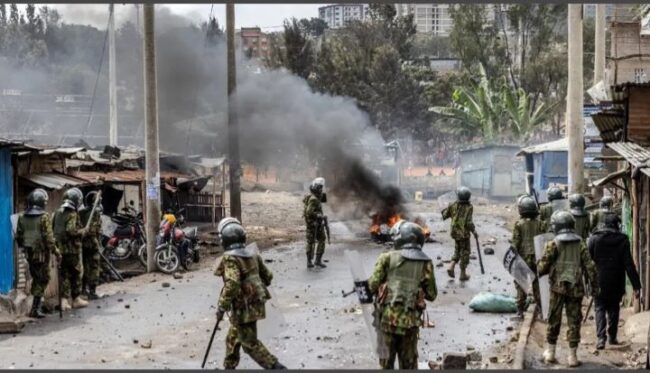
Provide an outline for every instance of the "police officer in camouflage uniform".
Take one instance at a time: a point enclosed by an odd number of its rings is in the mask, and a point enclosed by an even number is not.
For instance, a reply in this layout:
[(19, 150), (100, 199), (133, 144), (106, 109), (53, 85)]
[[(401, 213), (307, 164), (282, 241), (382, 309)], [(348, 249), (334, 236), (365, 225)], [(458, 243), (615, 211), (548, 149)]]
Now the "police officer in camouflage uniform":
[[(314, 264), (319, 267), (324, 268), (327, 266), (322, 263), (322, 257), (324, 253), (326, 236), (324, 223), (325, 217), (323, 213), (322, 204), (325, 200), (324, 185), (324, 179), (320, 177), (313, 180), (310, 186), (310, 194), (303, 199), (304, 207), (304, 211), (303, 215), (306, 223), (306, 242), (307, 268), (313, 268)], [(314, 248), (316, 245), (316, 262), (312, 263), (314, 255)]]
[(559, 200), (564, 199), (562, 192), (558, 187), (552, 186), (547, 189), (547, 195), (548, 203), (540, 207), (540, 219), (543, 223), (549, 233), (552, 229), (550, 222), (550, 218), (555, 211), (554, 211), (552, 202), (555, 200)]
[(27, 198), (27, 209), (19, 217), (17, 222), (16, 241), (19, 247), (22, 247), (27, 258), (30, 274), (32, 278), (31, 291), (33, 298), (32, 308), (29, 314), (30, 317), (41, 318), (45, 317), (42, 307), (42, 298), (49, 281), (49, 271), (50, 255), (53, 254), (60, 260), (61, 256), (56, 247), (49, 214), (45, 210), (46, 205), (48, 200), (48, 196), (45, 190), (39, 188), (31, 192)]
[[(524, 196), (518, 200), (518, 210), (521, 218), (514, 225), (512, 236), (512, 244), (519, 255), (533, 272), (537, 269), (534, 243), (534, 237), (540, 234), (544, 233), (542, 221), (538, 217), (539, 212), (535, 200), (529, 196)], [(518, 316), (522, 318), (526, 307), (527, 295), (524, 289), (515, 282), (515, 286), (517, 294), (516, 300), (518, 312)], [(540, 301), (539, 284), (536, 278), (533, 283), (533, 296), (537, 307), (540, 308)]]
[[(95, 300), (99, 298), (96, 292), (96, 289), (100, 275), (100, 266), (101, 264), (99, 236), (101, 232), (101, 214), (102, 212), (101, 201), (98, 201), (96, 210), (88, 227), (88, 234), (82, 239), (83, 284), (82, 288), (83, 292), (87, 294), (89, 300)], [(90, 217), (96, 199), (98, 195), (96, 191), (90, 191), (85, 198), (85, 206), (79, 212), (80, 224), (85, 227)]]
[(544, 249), (544, 253), (538, 264), (537, 268), (539, 276), (548, 275), (551, 289), (547, 333), (547, 347), (544, 353), (544, 361), (549, 364), (556, 362), (555, 353), (557, 340), (561, 326), (562, 310), (566, 308), (566, 313), (568, 324), (567, 339), (569, 343), (570, 351), (567, 364), (572, 368), (581, 364), (577, 357), (577, 350), (580, 340), (580, 331), (582, 320), (581, 304), (586, 291), (582, 280), (586, 278), (592, 290), (592, 296), (596, 296), (598, 292), (598, 286), (596, 269), (583, 239), (575, 233), (575, 222), (573, 217), (568, 211), (558, 211), (552, 215), (551, 222), (555, 235), (555, 239), (547, 243)]
[(425, 239), (422, 228), (416, 224), (409, 222), (399, 224), (397, 235), (394, 239), (395, 250), (381, 254), (376, 262), (374, 270), (368, 281), (370, 292), (375, 295), (380, 315), (379, 328), (388, 351), (388, 356), (380, 358), (380, 364), (383, 369), (393, 369), (396, 357), (399, 359), (399, 369), (417, 369), (418, 355), (417, 345), (422, 314), (427, 306), (425, 300), (434, 301), (437, 296), (437, 290), (432, 261), (422, 250)]
[(591, 218), (590, 227), (592, 232), (593, 232), (604, 227), (605, 216), (608, 214), (616, 214), (613, 210), (613, 198), (610, 196), (605, 196), (601, 198), (599, 205), (600, 208), (595, 211), (591, 214)]
[(583, 241), (589, 238), (590, 227), (591, 223), (589, 221), (589, 215), (585, 209), (585, 198), (581, 193), (577, 193), (569, 195), (569, 206), (571, 214), (576, 223), (575, 231), (578, 236), (582, 237)]
[(62, 310), (70, 309), (70, 305), (68, 301), (68, 297), (72, 297), (72, 308), (79, 308), (86, 307), (89, 303), (80, 297), (82, 290), (83, 265), (82, 260), (82, 240), (87, 232), (86, 228), (81, 226), (77, 210), (83, 207), (83, 193), (77, 188), (71, 188), (66, 191), (64, 195), (64, 200), (61, 206), (55, 213), (53, 220), (53, 229), (56, 242), (62, 253), (60, 276), (62, 282)]
[(278, 360), (257, 338), (257, 321), (265, 318), (265, 302), (271, 297), (267, 288), (270, 284), (273, 276), (256, 251), (245, 247), (246, 233), (240, 222), (233, 218), (225, 218), (219, 224), (218, 229), (225, 252), (214, 274), (223, 277), (224, 284), (218, 304), (217, 319), (221, 320), (226, 312), (230, 312), (230, 327), (226, 339), (226, 353), (224, 364), (224, 369), (236, 369), (240, 359), (240, 347), (261, 366), (266, 369), (286, 369)]
[(466, 269), (469, 263), (470, 251), (471, 251), (470, 240), (472, 233), (478, 240), (478, 236), (472, 219), (473, 213), (473, 207), (470, 202), (471, 192), (467, 187), (462, 186), (457, 189), (457, 200), (442, 211), (443, 221), (451, 217), (451, 236), (455, 241), (455, 249), (450, 266), (447, 272), (450, 277), (455, 277), (455, 265), (459, 262), (461, 271), (460, 278), (461, 281), (466, 281), (470, 279)]

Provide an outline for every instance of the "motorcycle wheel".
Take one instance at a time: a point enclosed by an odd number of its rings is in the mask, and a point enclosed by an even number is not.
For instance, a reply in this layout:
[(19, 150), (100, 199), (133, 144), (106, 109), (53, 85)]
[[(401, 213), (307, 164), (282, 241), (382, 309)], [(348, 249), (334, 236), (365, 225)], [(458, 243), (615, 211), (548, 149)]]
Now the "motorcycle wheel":
[(180, 262), (178, 254), (174, 248), (168, 248), (160, 250), (155, 254), (155, 262), (158, 269), (162, 272), (166, 274), (171, 274), (175, 272), (178, 268)]
[(146, 243), (142, 243), (138, 250), (138, 258), (141, 265), (145, 268), (147, 268), (147, 256)]

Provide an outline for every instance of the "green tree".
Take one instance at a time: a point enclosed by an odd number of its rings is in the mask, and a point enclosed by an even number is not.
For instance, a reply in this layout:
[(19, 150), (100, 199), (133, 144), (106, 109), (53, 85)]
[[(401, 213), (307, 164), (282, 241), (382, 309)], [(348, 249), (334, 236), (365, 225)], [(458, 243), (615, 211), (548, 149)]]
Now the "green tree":
[(206, 37), (206, 42), (207, 46), (214, 46), (221, 42), (223, 42), (224, 38), (224, 33), (223, 29), (219, 25), (217, 20), (215, 17), (211, 17), (208, 22), (203, 24), (202, 27), (205, 33)]
[(311, 40), (307, 36), (305, 32), (301, 27), (296, 18), (292, 18), (291, 21), (284, 20), (284, 43), (287, 69), (293, 73), (304, 78), (308, 77), (312, 70), (314, 59), (314, 53)]
[(317, 38), (324, 34), (325, 30), (328, 28), (328, 24), (323, 20), (319, 18), (312, 18), (308, 19), (304, 18), (299, 21), (301, 29), (302, 27), (303, 32), (312, 37)]

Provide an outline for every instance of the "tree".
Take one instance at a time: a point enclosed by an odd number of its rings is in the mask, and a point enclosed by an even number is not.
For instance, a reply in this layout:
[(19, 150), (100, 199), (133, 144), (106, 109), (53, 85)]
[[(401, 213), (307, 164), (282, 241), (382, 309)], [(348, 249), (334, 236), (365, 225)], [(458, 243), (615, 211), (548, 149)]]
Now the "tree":
[(296, 18), (292, 18), (291, 21), (284, 20), (284, 43), (287, 69), (293, 73), (306, 79), (311, 72), (314, 56), (311, 42), (308, 38), (304, 31), (300, 26)]
[(15, 3), (11, 3), (13, 4), (10, 4), (10, 24), (16, 26), (19, 24), (19, 19), (20, 17), (17, 6)]
[(224, 31), (220, 27), (216, 18), (212, 16), (209, 21), (201, 26), (204, 29), (206, 37), (206, 44), (209, 46), (214, 46), (221, 42), (223, 42), (224, 38)]
[(328, 27), (328, 24), (323, 20), (319, 18), (312, 18), (308, 19), (304, 18), (299, 21), (300, 26), (305, 34), (309, 35), (314, 38), (317, 38), (323, 35), (325, 31)]

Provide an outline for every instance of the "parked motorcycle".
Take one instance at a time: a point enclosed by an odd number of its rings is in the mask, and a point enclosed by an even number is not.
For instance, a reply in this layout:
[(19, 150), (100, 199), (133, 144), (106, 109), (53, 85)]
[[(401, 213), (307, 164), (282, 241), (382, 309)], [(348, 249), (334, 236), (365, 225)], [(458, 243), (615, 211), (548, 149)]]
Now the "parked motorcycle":
[(146, 267), (147, 263), (146, 254), (146, 239), (142, 213), (133, 214), (123, 213), (125, 214), (118, 213), (111, 216), (111, 221), (117, 225), (110, 236), (103, 236), (104, 255), (111, 261), (122, 261), (134, 256), (137, 256), (142, 266)]
[[(200, 259), (198, 248), (198, 227), (191, 227), (181, 228), (184, 223), (183, 209), (179, 209), (176, 213), (165, 214), (161, 222), (159, 233), (157, 237), (157, 245), (155, 255), (155, 262), (157, 267), (161, 272), (169, 274), (173, 273), (178, 270), (179, 265), (183, 265), (184, 269), (189, 269), (193, 263), (198, 263)], [(181, 263), (181, 252), (185, 249), (184, 263)]]

